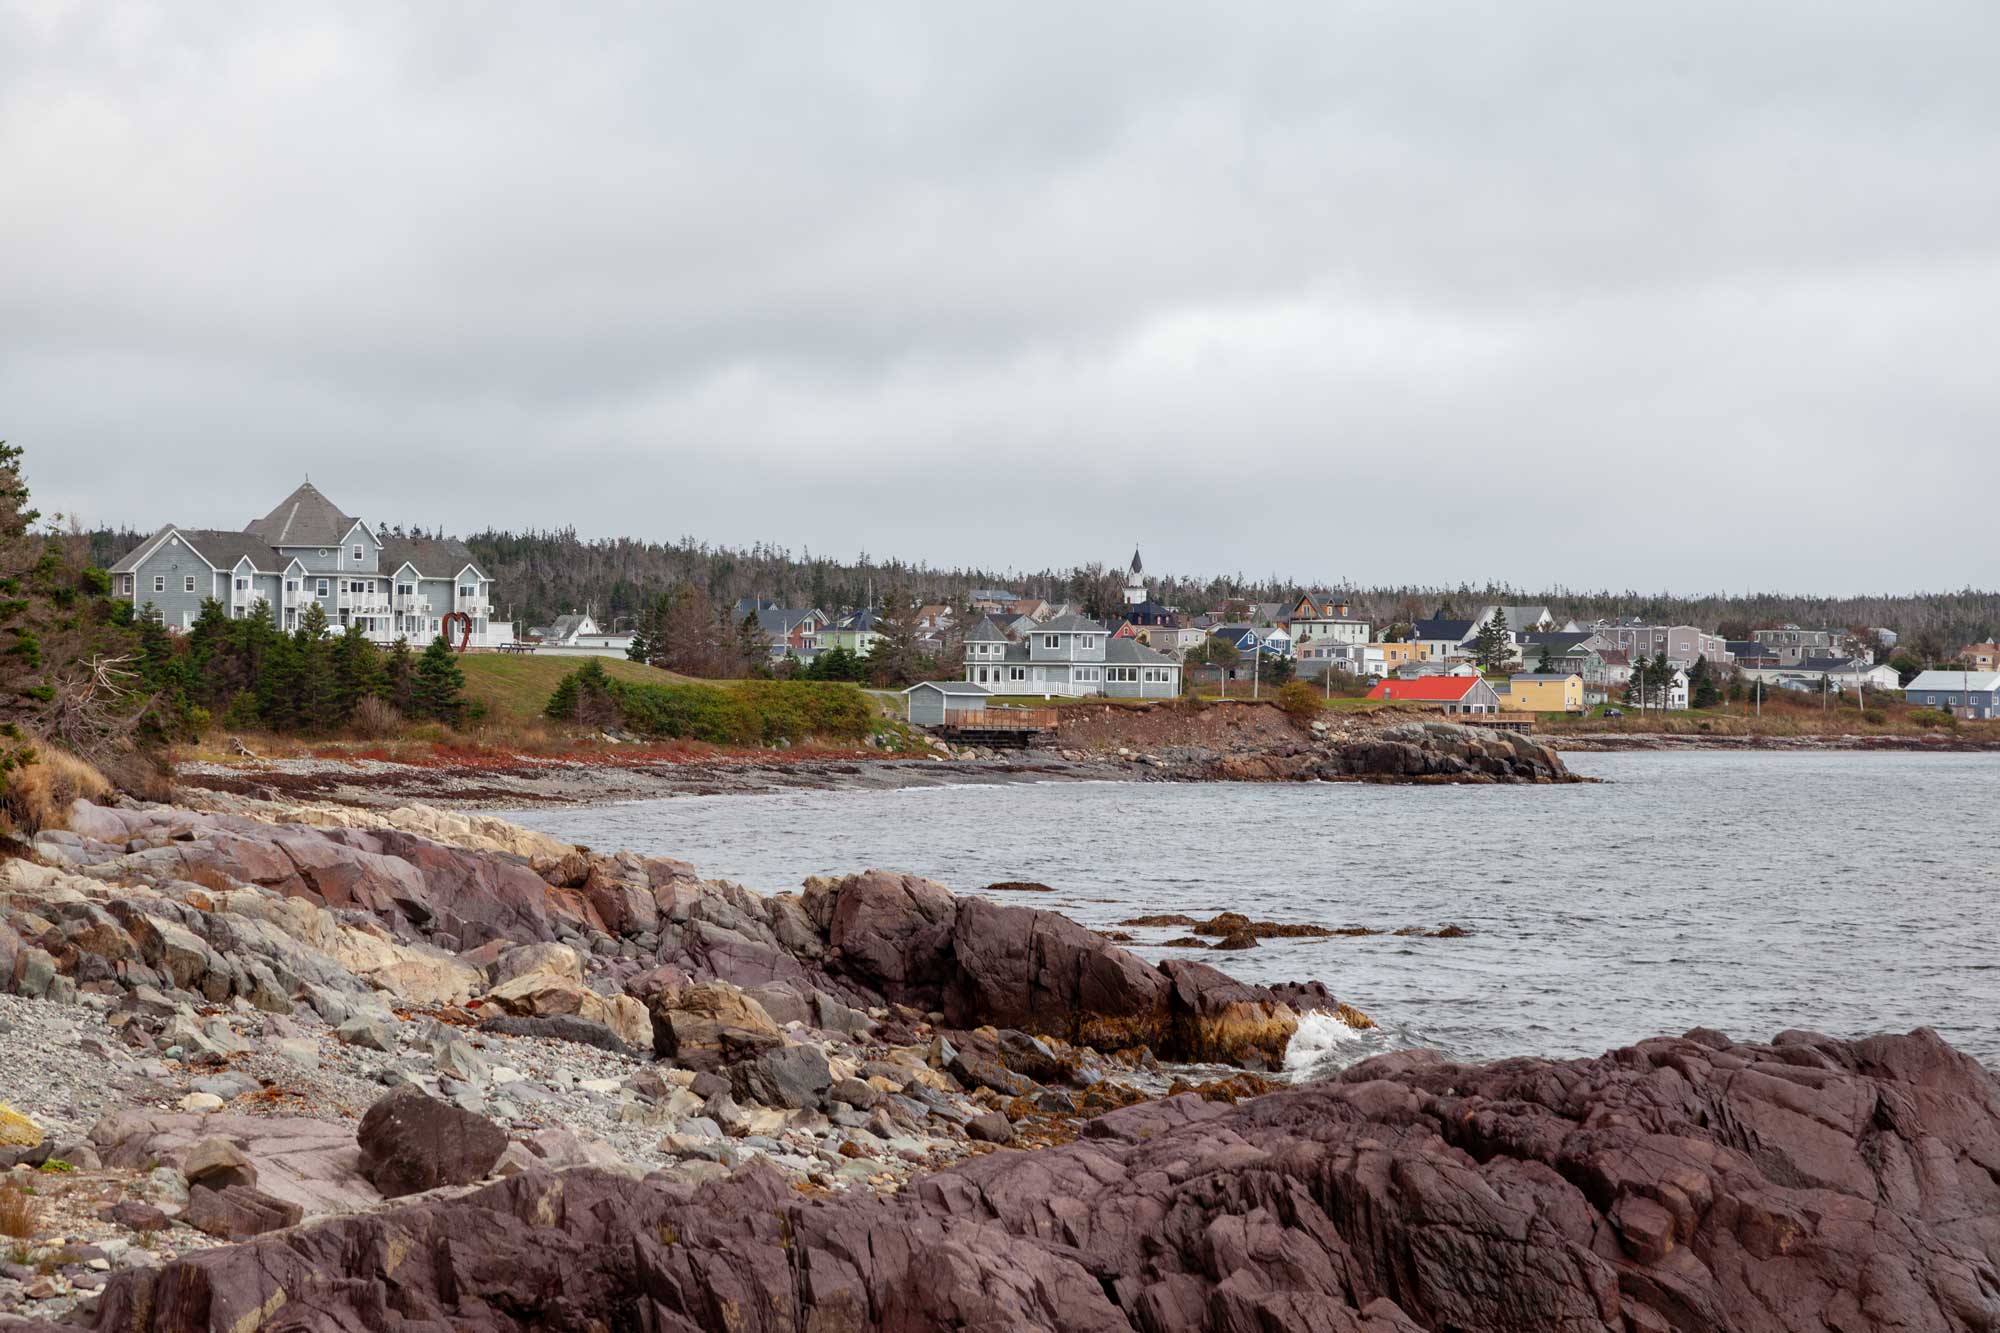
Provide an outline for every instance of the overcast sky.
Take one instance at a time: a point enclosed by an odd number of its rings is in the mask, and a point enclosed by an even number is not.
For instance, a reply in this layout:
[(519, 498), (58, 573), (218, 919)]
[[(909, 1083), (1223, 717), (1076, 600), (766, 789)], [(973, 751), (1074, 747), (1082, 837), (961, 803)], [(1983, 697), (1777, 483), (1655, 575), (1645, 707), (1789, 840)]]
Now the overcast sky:
[(1137, 542), (1155, 569), (1391, 582), (1853, 591), (1995, 585), (2000, 473), (2000, 7), (1989, 1), (1678, 3), (940, 3), (845, 5), (119, 3), (0, 0), (0, 435), (28, 448), (38, 501), (104, 523), (240, 527), (309, 473), (348, 512), (455, 531), (527, 526), (1026, 568), (1123, 559)]

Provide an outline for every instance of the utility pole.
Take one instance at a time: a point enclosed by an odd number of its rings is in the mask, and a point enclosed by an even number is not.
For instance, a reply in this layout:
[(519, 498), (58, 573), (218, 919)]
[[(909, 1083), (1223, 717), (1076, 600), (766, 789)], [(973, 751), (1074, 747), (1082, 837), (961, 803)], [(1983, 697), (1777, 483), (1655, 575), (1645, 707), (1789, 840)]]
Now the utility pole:
[[(1259, 697), (1259, 692), (1261, 657), (1262, 646), (1260, 642), (1253, 642), (1253, 701)], [(1254, 641), (1256, 637), (1253, 631), (1252, 637)]]

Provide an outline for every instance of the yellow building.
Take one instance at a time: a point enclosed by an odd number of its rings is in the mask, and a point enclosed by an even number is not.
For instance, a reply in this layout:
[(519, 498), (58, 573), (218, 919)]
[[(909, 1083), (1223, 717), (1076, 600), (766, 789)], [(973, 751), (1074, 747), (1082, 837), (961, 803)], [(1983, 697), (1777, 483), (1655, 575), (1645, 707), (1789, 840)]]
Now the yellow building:
[(1498, 696), (1504, 710), (1544, 713), (1580, 713), (1584, 707), (1582, 677), (1576, 674), (1562, 675), (1555, 674), (1527, 673), (1511, 677), (1508, 690)]
[(1379, 649), (1382, 655), (1382, 664), (1386, 672), (1393, 673), (1397, 668), (1425, 658), (1421, 645), (1409, 642), (1381, 642), (1368, 646), (1373, 649)]

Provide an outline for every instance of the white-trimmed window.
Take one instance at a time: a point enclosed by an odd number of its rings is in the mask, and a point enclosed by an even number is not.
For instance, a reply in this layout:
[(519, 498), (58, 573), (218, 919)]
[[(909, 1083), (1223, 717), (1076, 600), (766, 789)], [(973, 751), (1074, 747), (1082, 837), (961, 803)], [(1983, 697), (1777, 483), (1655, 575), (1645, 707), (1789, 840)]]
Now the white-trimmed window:
[(129, 573), (121, 576), (121, 590), (124, 595), (131, 596), (135, 594), (135, 575)]
[(331, 585), (329, 580), (323, 578), (316, 581), (316, 595), (323, 597), (329, 595), (331, 590)]
[(164, 593), (166, 584), (165, 575), (155, 575), (153, 582), (153, 591), (156, 593)]
[(400, 583), (397, 586), (397, 595), (405, 597), (413, 596), (415, 592), (414, 584)]
[(476, 585), (461, 585), (458, 590), (459, 599), (472, 600), (478, 598), (478, 589)]
[(1052, 650), (1060, 648), (1061, 644), (1061, 636), (1056, 634), (1048, 634), (1044, 636), (1044, 648)]
[(1010, 668), (1010, 679), (1016, 681), (1022, 681), (1026, 679), (1026, 672), (1025, 668), (1019, 667)]
[(365, 550), (364, 546), (357, 544), (351, 548), (351, 557), (358, 564), (365, 562)]
[(234, 589), (239, 592), (247, 591), (250, 586), (250, 582), (247, 578), (237, 577), (234, 581)]

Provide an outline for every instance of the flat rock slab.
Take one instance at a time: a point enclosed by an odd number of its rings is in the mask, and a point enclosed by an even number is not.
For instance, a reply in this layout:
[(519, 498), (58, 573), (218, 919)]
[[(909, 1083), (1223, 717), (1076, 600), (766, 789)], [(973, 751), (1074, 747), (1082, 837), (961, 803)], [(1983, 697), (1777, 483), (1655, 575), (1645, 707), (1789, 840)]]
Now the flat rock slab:
[(91, 1138), (106, 1165), (140, 1169), (154, 1162), (185, 1166), (190, 1151), (205, 1140), (217, 1138), (235, 1146), (254, 1165), (256, 1187), (273, 1198), (298, 1205), (309, 1218), (376, 1206), (383, 1197), (358, 1173), (359, 1151), (350, 1128), (344, 1123), (297, 1117), (170, 1113), (124, 1110), (103, 1118), (91, 1129)]

